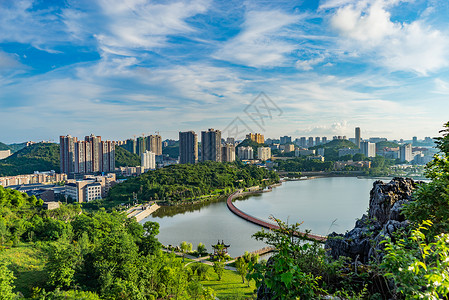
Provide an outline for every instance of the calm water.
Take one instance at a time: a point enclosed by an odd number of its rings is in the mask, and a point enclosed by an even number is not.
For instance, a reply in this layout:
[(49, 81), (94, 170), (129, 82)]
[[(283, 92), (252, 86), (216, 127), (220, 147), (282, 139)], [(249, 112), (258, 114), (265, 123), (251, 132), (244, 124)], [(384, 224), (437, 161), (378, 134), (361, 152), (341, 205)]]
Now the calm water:
[[(342, 233), (353, 228), (356, 219), (366, 212), (369, 202), (369, 195), (374, 179), (359, 179), (352, 177), (335, 177), (301, 181), (284, 182), (282, 186), (274, 188), (272, 192), (254, 196), (234, 202), (237, 207), (249, 214), (262, 219), (268, 220), (270, 215), (289, 222), (304, 222), (301, 229), (310, 229), (314, 233), (325, 235), (333, 231)], [(211, 246), (219, 240), (231, 245), (229, 252), (232, 256), (242, 255), (246, 251), (252, 251), (264, 247), (264, 243), (255, 240), (250, 236), (258, 231), (260, 227), (243, 220), (231, 213), (224, 201), (204, 205), (200, 205), (187, 208), (177, 207), (160, 209), (157, 214), (142, 221), (157, 221), (160, 225), (160, 233), (158, 237), (163, 244), (179, 245), (181, 241), (187, 241), (193, 244), (194, 249), (199, 242), (203, 242), (210, 252)]]

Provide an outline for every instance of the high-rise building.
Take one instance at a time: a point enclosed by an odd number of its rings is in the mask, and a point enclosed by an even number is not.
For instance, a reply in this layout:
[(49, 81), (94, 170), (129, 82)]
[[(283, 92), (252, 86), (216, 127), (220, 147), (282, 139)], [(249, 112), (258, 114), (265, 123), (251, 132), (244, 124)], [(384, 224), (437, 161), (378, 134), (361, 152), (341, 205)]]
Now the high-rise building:
[(327, 137), (322, 137), (322, 144), (326, 144), (327, 142)]
[(308, 147), (313, 147), (314, 145), (314, 141), (313, 137), (309, 137), (308, 140), (307, 148)]
[(74, 173), (75, 173), (75, 143), (77, 142), (77, 138), (76, 137), (72, 137), (69, 135), (65, 136), (60, 136), (60, 169), (61, 173), (69, 174)]
[(412, 144), (416, 145), (418, 141), (416, 136), (415, 135), (412, 139)]
[(248, 135), (247, 133), (246, 139), (249, 139), (257, 143), (262, 144), (265, 142), (264, 137), (265, 136), (259, 133), (249, 133)]
[(258, 159), (265, 161), (271, 159), (271, 148), (269, 147), (260, 147), (256, 150), (258, 150)]
[(405, 144), (401, 146), (399, 152), (399, 157), (401, 162), (409, 162), (413, 160), (412, 151), (412, 145), (410, 144)]
[(147, 136), (147, 145), (146, 150), (148, 150), (154, 153), (156, 154), (154, 155), (162, 155), (162, 140), (160, 135), (149, 135), (151, 136)]
[(124, 147), (126, 150), (132, 153), (136, 154), (137, 152), (137, 144), (135, 139), (127, 139), (125, 142)]
[(209, 161), (207, 160), (221, 162), (221, 152), (222, 154), (221, 145), (221, 131), (219, 130), (210, 129), (207, 131), (202, 131), (201, 136), (201, 152), (202, 161)]
[(145, 152), (141, 154), (141, 166), (144, 167), (145, 170), (153, 169), (157, 168), (156, 167), (155, 153), (147, 150)]
[(233, 144), (226, 144), (223, 146), (222, 147), (222, 162), (231, 162), (235, 161), (235, 144), (231, 143)]
[(60, 149), (61, 169), (61, 173), (65, 173), (69, 175), (104, 172), (113, 172), (115, 169), (115, 142), (109, 141), (101, 141), (101, 137), (93, 135), (89, 136), (86, 136), (84, 141), (79, 141), (69, 135), (67, 136), (60, 136)]
[(321, 141), (320, 137), (315, 137), (315, 145), (320, 145), (321, 143)]
[(243, 147), (238, 147), (238, 155), (239, 159), (244, 160), (250, 160), (254, 159), (254, 151), (252, 147), (251, 146), (245, 147), (241, 146)]
[(306, 137), (301, 137), (300, 140), (300, 147), (307, 147)]
[(355, 130), (355, 144), (356, 144), (358, 148), (360, 148), (361, 136), (360, 128), (358, 127), (356, 127)]
[(230, 144), (235, 145), (235, 138), (232, 137), (228, 137), (226, 140), (226, 144)]
[(376, 145), (373, 143), (365, 141), (361, 141), (363, 142), (360, 142), (360, 153), (364, 154), (367, 157), (375, 157), (376, 155)]
[(280, 137), (280, 144), (284, 144), (291, 143), (291, 136), (282, 136), (284, 137)]
[(198, 143), (197, 136), (194, 131), (189, 131), (187, 132), (179, 132), (179, 151), (180, 159), (179, 163), (182, 164), (191, 163), (189, 164), (194, 164), (198, 162)]
[(138, 137), (136, 143), (136, 154), (140, 155), (147, 150), (147, 138), (143, 136), (142, 137)]

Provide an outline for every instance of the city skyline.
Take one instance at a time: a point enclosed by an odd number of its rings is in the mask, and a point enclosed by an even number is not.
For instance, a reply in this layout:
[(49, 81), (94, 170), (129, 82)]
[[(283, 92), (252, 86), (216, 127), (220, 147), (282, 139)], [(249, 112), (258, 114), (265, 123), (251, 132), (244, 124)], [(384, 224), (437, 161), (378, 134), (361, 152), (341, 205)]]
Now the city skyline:
[[(4, 129), (0, 135), (0, 143), (17, 143), (32, 140), (56, 140), (65, 132), (77, 136), (87, 136), (94, 131), (108, 140), (123, 140), (144, 132), (149, 135), (159, 132), (163, 139), (176, 138), (181, 130), (200, 132), (206, 128), (215, 128), (222, 131), (223, 138), (229, 137), (225, 129), (237, 119), (250, 127), (244, 132), (259, 132), (266, 137), (354, 135), (354, 127), (361, 127), (361, 138), (378, 136), (390, 139), (435, 137), (447, 120), (449, 88), (449, 4), (445, 1), (424, 1), (375, 0), (369, 1), (336, 0), (295, 2), (178, 0), (162, 3), (140, 0), (110, 2), (85, 0), (60, 2), (24, 0), (0, 2), (0, 126)], [(277, 112), (262, 122), (246, 111), (262, 91), (276, 106)]]

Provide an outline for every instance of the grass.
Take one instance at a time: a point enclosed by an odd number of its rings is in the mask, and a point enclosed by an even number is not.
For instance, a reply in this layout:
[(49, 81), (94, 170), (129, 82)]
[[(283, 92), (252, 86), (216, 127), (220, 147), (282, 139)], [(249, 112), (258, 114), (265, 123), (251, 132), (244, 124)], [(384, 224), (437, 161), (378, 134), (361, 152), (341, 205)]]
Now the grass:
[(231, 299), (256, 299), (254, 292), (255, 288), (255, 283), (252, 279), (249, 288), (245, 278), (245, 283), (242, 283), (241, 276), (237, 272), (229, 270), (225, 270), (220, 282), (217, 275), (211, 266), (207, 266), (209, 267), (208, 276), (208, 280), (202, 281), (200, 282), (204, 287), (208, 287), (213, 289), (218, 294), (216, 295), (220, 300)]
[(46, 281), (44, 268), (46, 261), (46, 256), (40, 247), (37, 247), (32, 244), (20, 244), (19, 246), (4, 250), (0, 252), (0, 259), (9, 263), (8, 268), (14, 272), (14, 276), (17, 278), (14, 282), (15, 287), (14, 292), (21, 292), (26, 297), (31, 297), (32, 287), (37, 286), (42, 286)]

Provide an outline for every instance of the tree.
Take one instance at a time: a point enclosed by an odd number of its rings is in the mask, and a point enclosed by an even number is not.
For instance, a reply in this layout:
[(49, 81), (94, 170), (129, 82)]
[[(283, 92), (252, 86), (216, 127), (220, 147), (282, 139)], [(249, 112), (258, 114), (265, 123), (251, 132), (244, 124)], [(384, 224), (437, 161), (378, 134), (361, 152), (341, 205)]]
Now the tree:
[(17, 295), (13, 292), (14, 287), (13, 282), (16, 278), (14, 277), (13, 272), (9, 270), (4, 262), (0, 261), (0, 299), (3, 300), (8, 300), (16, 298)]
[(80, 253), (73, 244), (69, 244), (67, 241), (59, 240), (55, 243), (51, 244), (48, 250), (48, 262), (46, 266), (46, 270), (48, 275), (48, 283), (52, 286), (58, 288), (66, 288), (71, 286), (73, 282), (76, 269), (79, 264)]
[(145, 256), (149, 254), (153, 255), (158, 251), (160, 250), (161, 246), (161, 244), (156, 237), (159, 233), (159, 225), (157, 222), (153, 222), (147, 221), (143, 226), (145, 233), (144, 237), (142, 237), (140, 242), (139, 245), (139, 249)]
[(412, 222), (415, 227), (419, 226), (423, 221), (430, 220), (434, 225), (426, 232), (431, 238), (440, 233), (445, 233), (449, 231), (449, 144), (449, 121), (444, 125), (445, 129), (441, 130), (442, 137), (436, 138), (436, 143), (440, 153), (435, 155), (434, 158), (426, 167), (425, 176), (431, 180), (429, 183), (421, 183), (418, 188), (414, 193), (414, 201), (412, 201), (405, 207), (404, 212), (408, 220)]
[(207, 250), (205, 245), (204, 244), (200, 242), (197, 247), (197, 251), (200, 257), (205, 255), (206, 253), (207, 255)]
[[(245, 283), (245, 276), (247, 275), (248, 269), (248, 264), (243, 257), (238, 257), (235, 263), (237, 271), (241, 277), (242, 279), (242, 283)], [(248, 287), (249, 285), (249, 280), (248, 282)]]
[(184, 262), (186, 254), (192, 251), (193, 245), (190, 243), (185, 242), (187, 241), (183, 241), (182, 243), (181, 241), (180, 247), (181, 251), (183, 254), (183, 262)]
[(223, 273), (224, 273), (224, 263), (220, 261), (214, 261), (213, 266), (213, 268), (218, 277), (218, 280), (221, 281)]

